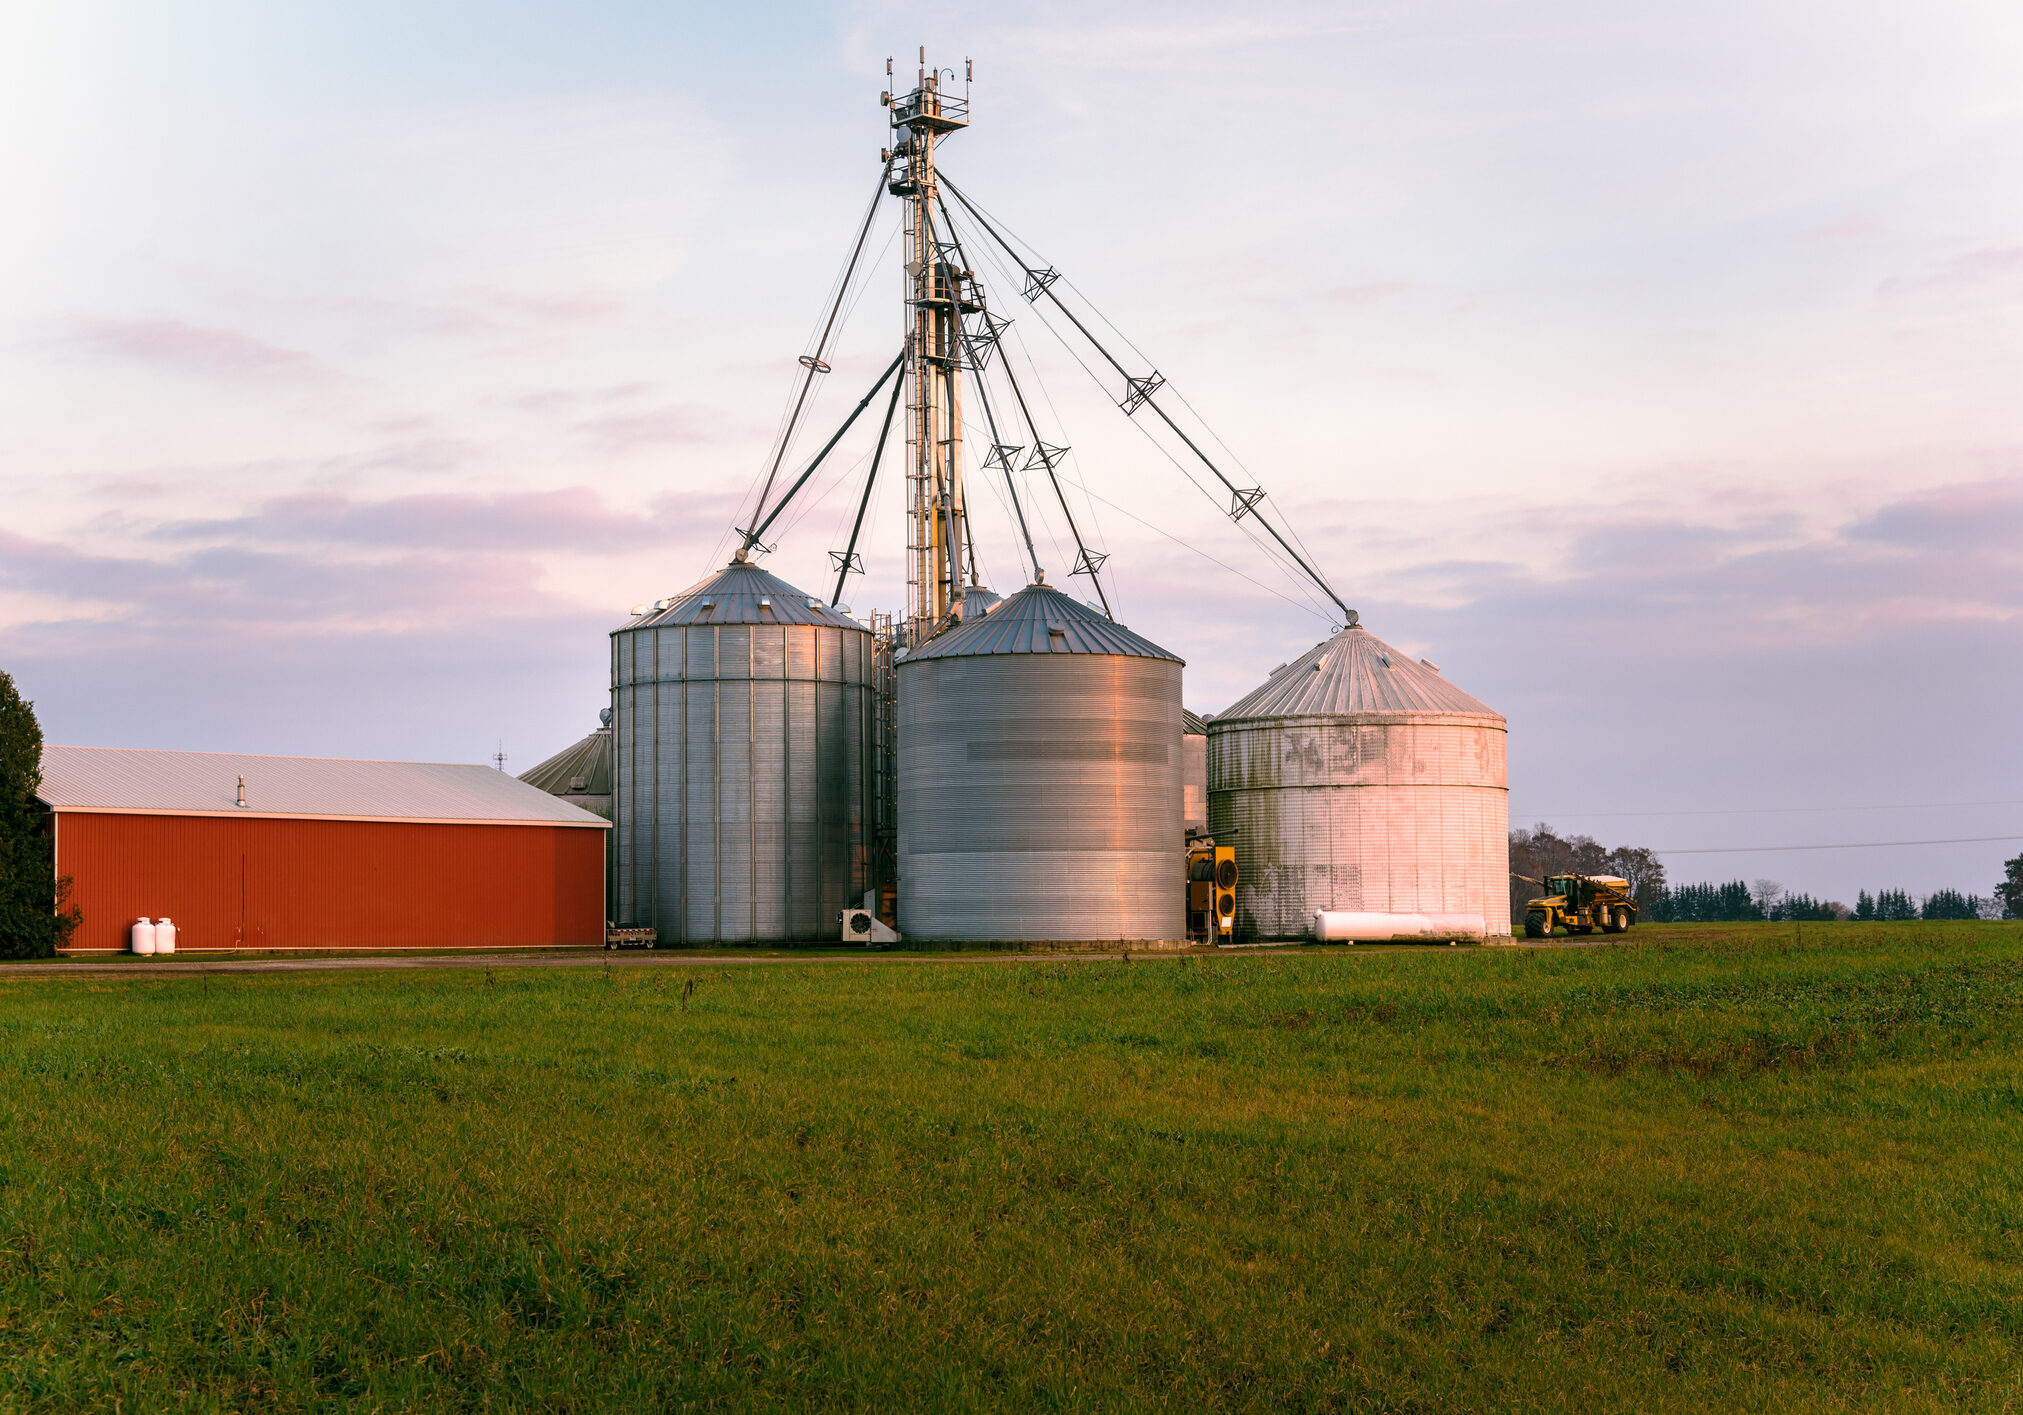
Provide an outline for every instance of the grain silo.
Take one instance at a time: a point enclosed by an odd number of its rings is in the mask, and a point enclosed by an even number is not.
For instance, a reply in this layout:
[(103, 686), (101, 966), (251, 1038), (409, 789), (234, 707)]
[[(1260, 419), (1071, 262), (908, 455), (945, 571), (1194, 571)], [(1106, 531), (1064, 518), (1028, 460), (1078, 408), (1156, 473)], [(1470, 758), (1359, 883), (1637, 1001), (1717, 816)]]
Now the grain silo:
[(1268, 681), (1209, 722), (1209, 826), (1219, 839), (1232, 830), (1241, 875), (1239, 932), (1270, 938), (1304, 937), (1317, 910), (1482, 915), (1490, 936), (1509, 936), (1506, 719), (1444, 679), (1435, 666), (1400, 653), (1360, 627), (1351, 627), (1272, 674)]
[(1200, 832), (1207, 830), (1207, 724), (1201, 717), (1190, 711), (1183, 711), (1182, 744), (1183, 768), (1183, 827)]
[(965, 622), (971, 622), (982, 617), (1003, 601), (1003, 597), (997, 594), (986, 586), (973, 582), (962, 589), (962, 616)]
[(1003, 600), (988, 613), (911, 651), (899, 664), (898, 901), (900, 932), (917, 941), (1177, 941), (1183, 937), (1181, 725), (1181, 659), (1051, 587), (1038, 583)]
[(863, 626), (758, 567), (738, 561), (670, 599), (645, 607), (612, 635), (612, 782), (617, 861), (617, 922), (656, 927), (663, 942), (789, 941), (831, 936), (841, 910), (856, 903), (867, 887), (873, 819), (871, 634)]
[(589, 735), (520, 775), (519, 779), (608, 820), (612, 816), (611, 787), (611, 746), (610, 709), (603, 712), (603, 723)]

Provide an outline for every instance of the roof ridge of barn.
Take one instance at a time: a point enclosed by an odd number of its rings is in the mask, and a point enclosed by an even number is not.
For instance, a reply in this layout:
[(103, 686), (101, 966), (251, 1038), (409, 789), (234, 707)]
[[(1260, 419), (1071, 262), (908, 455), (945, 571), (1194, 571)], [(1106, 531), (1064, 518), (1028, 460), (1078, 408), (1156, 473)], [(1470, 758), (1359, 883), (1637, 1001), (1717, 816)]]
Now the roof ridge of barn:
[[(55, 812), (204, 815), (553, 825), (605, 827), (608, 822), (490, 765), (199, 752), (165, 749), (44, 746), (37, 798)], [(246, 804), (240, 804), (239, 785), (243, 778)]]

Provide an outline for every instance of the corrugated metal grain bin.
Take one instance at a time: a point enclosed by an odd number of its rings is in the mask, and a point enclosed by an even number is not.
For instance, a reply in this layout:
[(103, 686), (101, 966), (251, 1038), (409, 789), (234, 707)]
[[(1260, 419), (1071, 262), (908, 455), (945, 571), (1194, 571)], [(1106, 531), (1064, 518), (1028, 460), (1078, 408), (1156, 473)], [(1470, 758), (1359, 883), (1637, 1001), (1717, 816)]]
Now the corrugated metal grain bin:
[(1184, 930), (1181, 878), (1181, 659), (1052, 588), (1037, 584), (1009, 597), (987, 614), (912, 651), (899, 663), (899, 921), (901, 934), (920, 941), (1058, 941), (1179, 940)]
[(124, 950), (135, 919), (167, 915), (178, 925), (177, 950), (601, 946), (604, 939), (605, 821), (500, 772), (480, 765), (365, 761), (50, 746), (44, 750), (39, 798), (52, 810), (57, 874), (70, 876), (82, 920), (72, 951)]
[(867, 889), (873, 822), (872, 734), (875, 718), (870, 631), (757, 566), (735, 562), (693, 587), (644, 611), (612, 635), (613, 787), (619, 923), (655, 926), (663, 942), (781, 942), (832, 937), (840, 914)]
[(1198, 831), (1205, 831), (1207, 823), (1207, 724), (1200, 716), (1183, 710), (1183, 826)]
[(1288, 665), (1208, 723), (1209, 828), (1219, 839), (1231, 829), (1241, 875), (1238, 931), (1268, 938), (1302, 937), (1317, 910), (1481, 914), (1491, 935), (1509, 936), (1506, 719), (1444, 679), (1435, 668), (1393, 649), (1360, 627), (1351, 627)]

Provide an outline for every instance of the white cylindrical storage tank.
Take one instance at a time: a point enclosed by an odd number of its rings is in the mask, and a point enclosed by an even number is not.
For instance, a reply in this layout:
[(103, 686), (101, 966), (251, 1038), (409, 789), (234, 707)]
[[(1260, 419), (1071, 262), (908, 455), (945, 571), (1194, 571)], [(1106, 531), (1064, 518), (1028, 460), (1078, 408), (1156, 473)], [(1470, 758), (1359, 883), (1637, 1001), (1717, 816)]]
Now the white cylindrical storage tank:
[(868, 886), (874, 822), (872, 635), (866, 628), (754, 565), (735, 563), (696, 585), (643, 611), (612, 635), (611, 781), (615, 863), (614, 911), (619, 924), (655, 927), (663, 943), (768, 942), (833, 939), (841, 910), (856, 904)]
[(156, 922), (154, 930), (154, 951), (158, 954), (173, 954), (176, 948), (177, 930), (170, 918), (164, 916)]
[(130, 937), (130, 946), (134, 954), (153, 954), (155, 950), (155, 929), (149, 918), (142, 918), (132, 926)]
[(1207, 826), (1207, 723), (1196, 714), (1183, 710), (1182, 760), (1183, 764), (1183, 827), (1203, 833)]
[(1239, 933), (1268, 938), (1303, 938), (1320, 910), (1382, 914), (1481, 915), (1489, 937), (1509, 937), (1506, 724), (1504, 717), (1445, 680), (1435, 667), (1392, 648), (1356, 625), (1274, 672), (1267, 682), (1208, 722), (1209, 832), (1238, 852)]
[(1316, 942), (1463, 941), (1481, 942), (1486, 936), (1486, 921), (1481, 914), (1435, 914), (1317, 911), (1311, 922), (1310, 934)]
[(1184, 934), (1181, 744), (1181, 659), (1043, 583), (1006, 598), (988, 613), (909, 652), (898, 665), (898, 908), (900, 934), (915, 941), (1178, 941)]

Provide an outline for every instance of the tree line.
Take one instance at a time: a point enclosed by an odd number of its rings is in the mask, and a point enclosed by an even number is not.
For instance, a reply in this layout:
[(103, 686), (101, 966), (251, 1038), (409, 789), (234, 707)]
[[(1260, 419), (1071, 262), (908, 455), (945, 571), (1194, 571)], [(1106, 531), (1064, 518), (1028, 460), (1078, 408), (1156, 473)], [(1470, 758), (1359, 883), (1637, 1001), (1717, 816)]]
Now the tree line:
[(1546, 823), (1514, 830), (1510, 834), (1510, 903), (1512, 920), (1523, 919), (1526, 903), (1545, 892), (1537, 883), (1558, 874), (1612, 875), (1626, 879), (1643, 919), (1654, 922), (1816, 921), (1838, 920), (1893, 921), (1992, 918), (2023, 919), (2023, 853), (2004, 863), (2004, 877), (1987, 897), (1946, 888), (1918, 900), (1902, 889), (1861, 890), (1854, 906), (1785, 889), (1777, 881), (1764, 879), (1670, 886), (1661, 859), (1646, 847), (1606, 847), (1587, 834), (1561, 835)]

